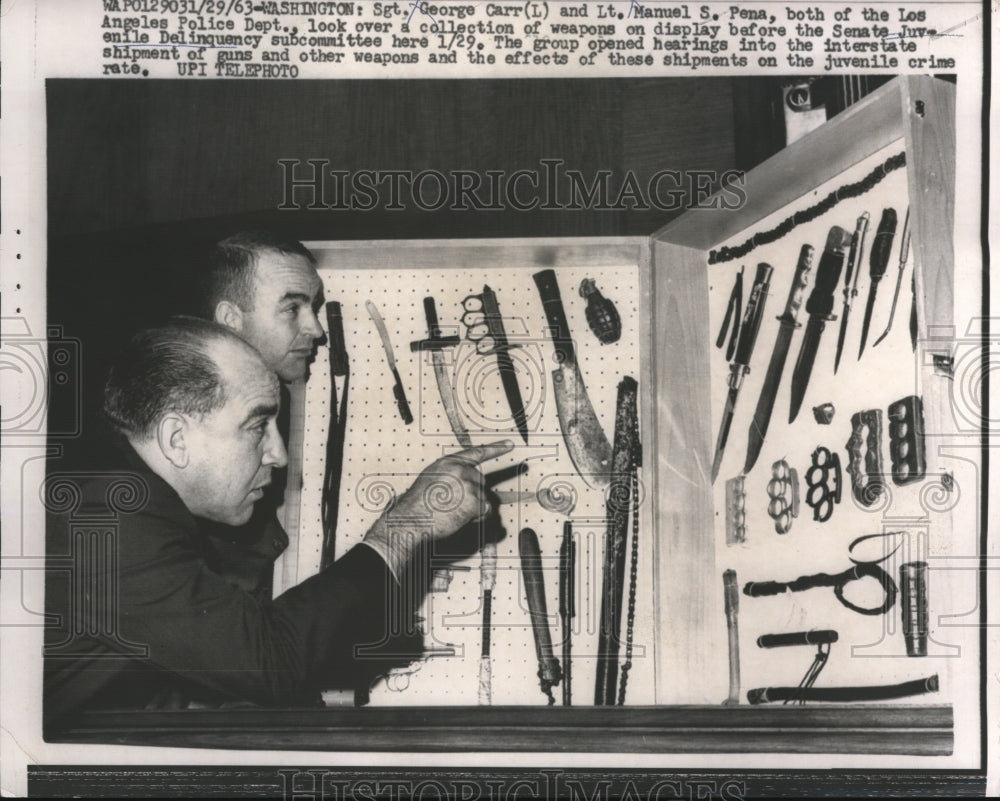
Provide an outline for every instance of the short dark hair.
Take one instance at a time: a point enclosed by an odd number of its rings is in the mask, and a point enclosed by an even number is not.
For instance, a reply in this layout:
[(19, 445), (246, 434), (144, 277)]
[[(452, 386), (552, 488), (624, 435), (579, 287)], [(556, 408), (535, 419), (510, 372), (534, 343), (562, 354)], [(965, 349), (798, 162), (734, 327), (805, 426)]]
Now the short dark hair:
[(306, 258), (311, 265), (316, 266), (316, 258), (306, 247), (296, 240), (286, 239), (271, 232), (252, 230), (236, 233), (216, 243), (209, 253), (202, 278), (201, 313), (206, 319), (213, 319), (218, 302), (225, 300), (235, 303), (242, 311), (253, 311), (255, 298), (254, 281), (258, 255), (263, 252), (271, 251), (286, 255), (297, 255)]
[(141, 440), (151, 437), (162, 414), (173, 411), (191, 415), (204, 416), (221, 407), (226, 402), (226, 387), (218, 366), (208, 350), (212, 343), (227, 340), (248, 347), (238, 336), (225, 327), (214, 322), (192, 317), (173, 317), (160, 326), (142, 331), (134, 336), (119, 354), (112, 365), (105, 387), (103, 411), (109, 422), (124, 435)]

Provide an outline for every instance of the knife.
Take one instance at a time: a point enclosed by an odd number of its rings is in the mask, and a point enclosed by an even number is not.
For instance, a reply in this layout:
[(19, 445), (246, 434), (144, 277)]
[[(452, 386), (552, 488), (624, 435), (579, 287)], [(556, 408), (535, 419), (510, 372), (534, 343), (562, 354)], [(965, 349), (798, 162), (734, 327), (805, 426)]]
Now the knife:
[(726, 405), (720, 425), (712, 468), (712, 481), (714, 482), (718, 474), (734, 413), (737, 399), (745, 376), (750, 370), (749, 365), (763, 316), (763, 311), (773, 270), (771, 266), (765, 263), (759, 263), (755, 278), (745, 310), (734, 358), (730, 368), (728, 383), (729, 388)]
[(375, 325), (381, 340), (387, 362), (394, 379), (393, 393), (401, 416), (406, 425), (413, 423), (413, 417), (405, 394), (400, 375), (397, 369), (392, 346), (386, 326), (377, 308), (371, 300), (367, 300), (365, 305), (368, 312)]
[(826, 322), (836, 320), (836, 315), (831, 314), (834, 303), (834, 293), (842, 271), (847, 251), (852, 241), (852, 235), (839, 226), (833, 226), (829, 231), (825, 247), (818, 267), (815, 285), (806, 304), (809, 319), (792, 378), (789, 424), (794, 422), (803, 401), (821, 338)]
[(556, 368), (552, 373), (557, 412), (563, 437), (573, 464), (584, 481), (595, 489), (610, 484), (612, 449), (590, 401), (578, 364), (555, 273), (551, 268), (534, 274), (533, 278), (540, 293), (555, 351)]
[(443, 349), (458, 345), (461, 341), (460, 336), (442, 336), (440, 328), (433, 296), (426, 296), (423, 301), (428, 328), (428, 338), (409, 343), (411, 351), (430, 351), (432, 364), (439, 393), (448, 421), (457, 440), (465, 448), (472, 447), (472, 442), (458, 409)]
[(768, 368), (749, 432), (746, 461), (742, 472), (747, 475), (753, 467), (758, 457), (769, 425), (774, 403), (783, 372), (794, 331), (800, 326), (797, 320), (814, 258), (814, 248), (806, 243), (801, 248), (798, 261), (784, 310), (779, 317), (779, 330)]
[(878, 228), (872, 243), (870, 258), (870, 279), (871, 283), (864, 317), (858, 356), (859, 361), (862, 356), (865, 348), (873, 312), (878, 286), (886, 272), (897, 223), (897, 216), (895, 210), (887, 207), (883, 212)]
[(853, 298), (857, 296), (857, 284), (860, 273), (860, 264), (863, 251), (864, 241), (870, 218), (869, 213), (865, 212), (857, 220), (855, 232), (851, 244), (850, 252), (847, 262), (847, 267), (843, 292), (844, 300), (835, 358), (834, 373), (836, 374), (841, 357)]
[(482, 296), (484, 321), (494, 342), (494, 350), (503, 388), (517, 428), (524, 442), (528, 443), (527, 422), (516, 371), (509, 352), (512, 347), (508, 342), (495, 293), (489, 286), (484, 285)]
[(904, 219), (904, 223), (899, 252), (899, 261), (897, 279), (888, 323), (884, 331), (873, 344), (873, 348), (877, 346), (889, 334), (893, 321), (909, 251), (910, 245), (909, 220), (910, 213), (908, 208)]

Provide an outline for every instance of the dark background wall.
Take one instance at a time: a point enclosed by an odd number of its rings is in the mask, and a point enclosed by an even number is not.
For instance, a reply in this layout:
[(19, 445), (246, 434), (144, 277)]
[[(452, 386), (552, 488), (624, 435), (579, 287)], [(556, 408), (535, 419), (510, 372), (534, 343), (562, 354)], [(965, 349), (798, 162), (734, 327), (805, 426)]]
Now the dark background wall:
[[(278, 159), (327, 159), (332, 169), (473, 171), (538, 169), (540, 159), (557, 158), (588, 176), (603, 168), (620, 178), (631, 170), (643, 184), (656, 170), (724, 170), (754, 166), (780, 144), (773, 79), (688, 78), (635, 80), (383, 81), (100, 81), (54, 80), (47, 83), (49, 252), (48, 281), (49, 323), (82, 341), (85, 398), (90, 408), (98, 396), (108, 358), (125, 336), (167, 314), (188, 309), (194, 252), (244, 226), (266, 226), (300, 239), (649, 235), (682, 211), (605, 211), (595, 210), (407, 211), (279, 210), (283, 186)], [(62, 408), (56, 392), (50, 415)]]

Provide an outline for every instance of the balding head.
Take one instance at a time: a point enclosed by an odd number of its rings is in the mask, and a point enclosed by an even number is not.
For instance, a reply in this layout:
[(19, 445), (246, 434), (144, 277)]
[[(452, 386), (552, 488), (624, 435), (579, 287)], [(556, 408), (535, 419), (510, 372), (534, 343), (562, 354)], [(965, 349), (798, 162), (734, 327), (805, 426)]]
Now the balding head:
[(165, 325), (142, 332), (130, 341), (112, 368), (105, 390), (105, 415), (125, 435), (146, 464), (176, 491), (192, 514), (237, 526), (249, 519), (254, 504), (270, 481), (272, 468), (286, 465), (285, 449), (275, 422), (280, 398), (278, 380), (253, 348), (224, 326), (194, 318), (173, 318)]

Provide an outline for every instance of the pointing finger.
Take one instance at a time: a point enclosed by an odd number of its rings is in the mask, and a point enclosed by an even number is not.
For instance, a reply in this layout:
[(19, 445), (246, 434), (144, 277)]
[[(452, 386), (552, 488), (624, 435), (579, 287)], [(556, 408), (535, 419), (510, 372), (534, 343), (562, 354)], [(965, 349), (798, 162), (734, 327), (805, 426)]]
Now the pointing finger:
[(512, 440), (504, 440), (484, 445), (476, 446), (451, 454), (448, 458), (455, 459), (461, 461), (470, 462), (477, 465), (490, 459), (496, 458), (510, 452), (514, 446)]

